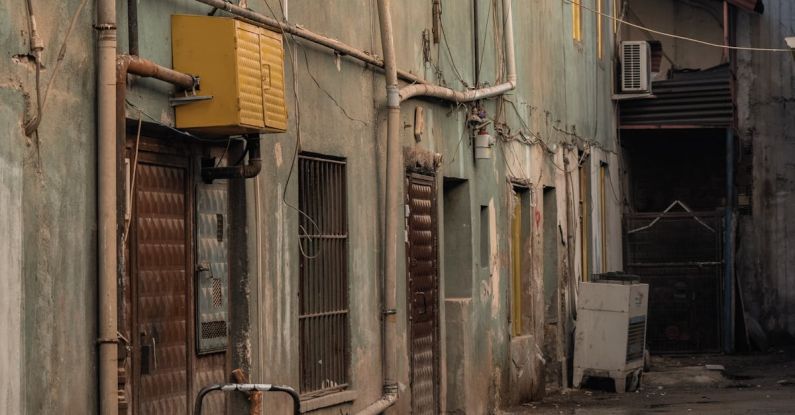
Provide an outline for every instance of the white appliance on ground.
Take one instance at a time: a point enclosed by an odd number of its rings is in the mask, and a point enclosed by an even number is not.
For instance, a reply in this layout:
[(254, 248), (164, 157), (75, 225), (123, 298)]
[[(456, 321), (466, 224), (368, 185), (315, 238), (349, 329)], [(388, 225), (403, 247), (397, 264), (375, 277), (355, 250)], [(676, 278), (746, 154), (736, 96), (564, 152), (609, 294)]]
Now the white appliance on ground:
[(639, 283), (637, 279), (624, 276), (619, 279), (604, 279), (593, 282), (579, 282), (574, 359), (573, 384), (578, 389), (586, 377), (604, 377), (613, 379), (618, 393), (626, 392), (627, 378), (630, 377), (630, 390), (638, 388), (643, 369), (649, 285)]

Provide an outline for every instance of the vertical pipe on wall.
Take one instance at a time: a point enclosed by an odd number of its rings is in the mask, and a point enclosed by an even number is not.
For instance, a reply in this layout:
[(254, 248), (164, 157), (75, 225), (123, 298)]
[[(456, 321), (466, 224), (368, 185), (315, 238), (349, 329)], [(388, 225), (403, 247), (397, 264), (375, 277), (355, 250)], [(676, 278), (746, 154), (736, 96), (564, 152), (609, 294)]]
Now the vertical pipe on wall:
[(397, 241), (402, 205), (400, 200), (402, 173), (402, 157), (400, 141), (400, 101), (392, 25), (389, 0), (377, 0), (383, 54), (388, 113), (387, 126), (387, 156), (385, 202), (385, 213), (386, 211), (384, 238), (383, 303), (383, 321), (384, 326), (383, 345), (384, 349), (383, 364), (383, 396), (358, 414), (374, 415), (381, 413), (394, 404), (398, 398), (398, 391), (396, 371), (397, 361), (397, 293), (396, 289), (397, 279)]
[(726, 149), (726, 174), (725, 178), (726, 182), (726, 196), (724, 226), (724, 279), (723, 283), (724, 321), (723, 340), (725, 352), (730, 353), (734, 350), (734, 236), (733, 228), (734, 182), (734, 138), (732, 128), (726, 128), (726, 141), (725, 145)]
[(128, 22), (128, 54), (130, 55), (139, 56), (138, 28), (138, 0), (128, 0), (128, 12), (127, 16)]
[(474, 43), (474, 54), (473, 52), (474, 60), (474, 87), (477, 88), (479, 87), (480, 72), (480, 65), (479, 67), (480, 59), (479, 32), (478, 9), (479, 9), (478, 0), (473, 0), (473, 21)]
[[(727, 46), (729, 45), (729, 6), (728, 1), (724, 0), (723, 5), (723, 29), (724, 45)], [(724, 48), (722, 52), (722, 62), (729, 62), (729, 48)]]
[(98, 254), (99, 373), (100, 415), (114, 415), (118, 412), (117, 323), (117, 253), (116, 170), (117, 146), (116, 141), (116, 58), (117, 51), (116, 4), (114, 0), (97, 0), (97, 21), (95, 26), (98, 31), (98, 73), (97, 96), (98, 118), (97, 150), (98, 164)]

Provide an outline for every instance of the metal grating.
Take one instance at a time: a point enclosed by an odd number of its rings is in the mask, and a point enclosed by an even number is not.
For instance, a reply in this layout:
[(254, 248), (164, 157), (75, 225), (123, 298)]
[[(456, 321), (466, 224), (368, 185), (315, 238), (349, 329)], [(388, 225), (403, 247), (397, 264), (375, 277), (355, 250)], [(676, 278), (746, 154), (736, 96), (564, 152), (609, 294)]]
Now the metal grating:
[(637, 43), (625, 43), (623, 46), (622, 74), (623, 90), (628, 91), (641, 90), (641, 70), (643, 69), (641, 66), (641, 45)]
[(627, 353), (626, 358), (626, 362), (631, 362), (643, 358), (643, 354), (646, 334), (646, 316), (639, 316), (630, 320), (628, 328)]
[[(697, 222), (690, 213), (670, 213), (663, 216), (653, 227), (630, 234), (625, 233), (625, 259), (627, 272), (640, 276), (641, 282), (649, 284), (649, 305), (647, 331), (647, 340), (650, 350), (654, 353), (708, 352), (717, 351), (720, 346), (720, 319), (723, 266), (722, 261), (722, 216), (713, 212), (694, 213), (704, 224)], [(658, 214), (630, 214), (625, 217), (627, 230), (637, 229), (650, 223)]]
[(196, 190), (197, 206), (196, 211), (197, 233), (197, 259), (198, 268), (196, 274), (197, 346), (199, 354), (224, 351), (227, 345), (228, 306), (228, 249), (227, 245), (228, 221), (224, 219), (227, 214), (228, 200), (228, 188), (226, 179), (210, 184), (199, 183)]
[(301, 154), (299, 158), (299, 246), (301, 254), (299, 275), (300, 389), (302, 394), (317, 395), (345, 388), (348, 384), (349, 344), (348, 263), (347, 241), (346, 161)]
[(416, 174), (409, 174), (406, 183), (406, 202), (408, 210), (407, 225), (407, 251), (409, 314), (410, 357), (411, 369), (411, 405), (413, 414), (434, 414), (439, 412), (439, 363), (438, 304), (439, 300), (438, 287), (438, 229), (436, 213), (436, 199), (434, 177)]

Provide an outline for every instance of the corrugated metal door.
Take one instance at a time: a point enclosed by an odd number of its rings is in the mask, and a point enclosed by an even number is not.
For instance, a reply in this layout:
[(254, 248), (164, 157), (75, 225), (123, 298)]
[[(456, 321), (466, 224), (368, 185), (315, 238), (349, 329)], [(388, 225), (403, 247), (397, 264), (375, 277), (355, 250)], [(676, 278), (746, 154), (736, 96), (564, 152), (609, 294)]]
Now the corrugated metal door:
[(407, 231), (407, 264), (411, 374), (412, 414), (434, 414), (439, 412), (439, 381), (438, 377), (439, 369), (438, 300), (438, 236), (435, 182), (433, 177), (412, 173), (408, 173), (406, 182)]

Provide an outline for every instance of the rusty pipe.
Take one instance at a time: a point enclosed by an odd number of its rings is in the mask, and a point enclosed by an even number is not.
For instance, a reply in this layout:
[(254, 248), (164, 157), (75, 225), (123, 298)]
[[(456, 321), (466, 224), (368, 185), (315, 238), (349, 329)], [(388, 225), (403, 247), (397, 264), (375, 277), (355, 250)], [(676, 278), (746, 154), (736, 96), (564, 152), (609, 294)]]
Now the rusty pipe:
[(200, 86), (198, 77), (171, 69), (157, 64), (149, 60), (131, 55), (119, 55), (116, 60), (117, 67), (116, 72), (116, 83), (124, 85), (128, 72), (143, 77), (151, 77), (174, 85), (186, 90), (199, 89)]
[(218, 179), (244, 178), (242, 179), (252, 178), (258, 175), (261, 170), (262, 162), (260, 151), (260, 136), (255, 134), (246, 138), (247, 146), (247, 151), (249, 155), (247, 164), (235, 166), (211, 167), (202, 167), (201, 172), (202, 179), (209, 184)]
[[(383, 59), (371, 53), (356, 48), (337, 40), (316, 33), (299, 26), (286, 22), (282, 22), (276, 19), (236, 5), (228, 1), (220, 0), (195, 0), (197, 1), (232, 14), (246, 19), (258, 24), (266, 26), (270, 28), (276, 28), (282, 31), (326, 47), (335, 51), (335, 53), (352, 57), (374, 67), (384, 68), (385, 64)], [(408, 82), (420, 84), (426, 83), (426, 81), (418, 76), (409, 72), (401, 70), (397, 70), (398, 77)]]

